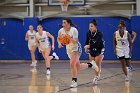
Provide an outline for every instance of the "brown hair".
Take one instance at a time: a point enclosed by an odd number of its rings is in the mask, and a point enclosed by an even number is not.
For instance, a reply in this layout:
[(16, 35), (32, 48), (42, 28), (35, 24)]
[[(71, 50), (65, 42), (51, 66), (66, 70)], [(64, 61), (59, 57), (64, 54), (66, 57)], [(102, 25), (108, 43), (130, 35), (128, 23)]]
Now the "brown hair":
[(123, 25), (121, 26), (126, 27), (125, 21), (124, 20), (120, 20), (120, 21), (119, 25)]
[(95, 19), (94, 19), (89, 23), (95, 24), (93, 25), (97, 26), (97, 23)]

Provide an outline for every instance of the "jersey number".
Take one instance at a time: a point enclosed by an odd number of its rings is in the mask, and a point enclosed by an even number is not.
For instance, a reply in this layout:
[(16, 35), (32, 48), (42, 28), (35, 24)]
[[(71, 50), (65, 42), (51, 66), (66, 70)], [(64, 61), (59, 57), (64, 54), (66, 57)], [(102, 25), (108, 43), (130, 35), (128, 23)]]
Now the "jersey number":
[(123, 41), (121, 41), (122, 45), (125, 45), (125, 42)]
[(34, 39), (34, 37), (31, 37), (31, 39)]

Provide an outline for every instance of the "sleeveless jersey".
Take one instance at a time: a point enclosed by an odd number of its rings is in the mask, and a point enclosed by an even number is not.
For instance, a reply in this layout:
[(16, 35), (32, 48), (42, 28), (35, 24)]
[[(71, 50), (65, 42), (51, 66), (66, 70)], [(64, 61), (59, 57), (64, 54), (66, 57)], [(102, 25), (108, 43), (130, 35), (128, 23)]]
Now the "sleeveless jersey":
[(119, 31), (117, 31), (115, 32), (116, 36), (116, 41), (117, 43), (116, 48), (124, 48), (129, 47), (128, 36), (128, 31), (125, 30), (124, 33), (123, 37), (120, 36)]

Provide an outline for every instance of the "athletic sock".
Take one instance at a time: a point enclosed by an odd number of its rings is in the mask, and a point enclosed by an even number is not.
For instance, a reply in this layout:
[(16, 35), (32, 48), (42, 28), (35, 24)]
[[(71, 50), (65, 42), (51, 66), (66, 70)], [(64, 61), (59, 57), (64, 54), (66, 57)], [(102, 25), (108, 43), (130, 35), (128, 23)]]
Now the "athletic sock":
[(72, 82), (73, 81), (77, 82), (77, 78), (72, 78)]
[(86, 63), (88, 64), (88, 68), (92, 68), (92, 64), (90, 63)]
[(50, 70), (50, 67), (47, 67), (47, 70)]

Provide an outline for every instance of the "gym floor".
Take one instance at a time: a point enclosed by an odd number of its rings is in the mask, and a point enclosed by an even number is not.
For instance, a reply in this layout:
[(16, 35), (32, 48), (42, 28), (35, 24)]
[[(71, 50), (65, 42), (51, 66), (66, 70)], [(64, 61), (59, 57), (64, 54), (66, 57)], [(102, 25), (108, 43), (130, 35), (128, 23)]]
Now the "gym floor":
[(76, 88), (70, 88), (71, 78), (70, 70), (69, 66), (69, 62), (52, 62), (51, 65), (51, 75), (50, 77), (45, 75), (46, 70), (45, 67), (45, 63), (43, 62), (38, 62), (37, 65), (36, 69), (30, 67), (30, 63), (28, 62), (22, 62), (24, 63), (17, 62), (11, 63), (1, 62), (0, 65), (0, 93), (140, 93), (140, 72), (140, 64), (138, 63), (133, 63), (134, 70), (130, 73), (131, 77), (132, 80), (130, 82), (126, 82), (121, 70), (121, 65), (118, 63), (113, 62), (111, 63), (102, 63), (102, 70), (101, 77), (98, 83), (98, 85), (94, 85), (92, 84), (92, 80), (94, 72), (92, 69), (83, 70), (78, 72), (78, 87)]

